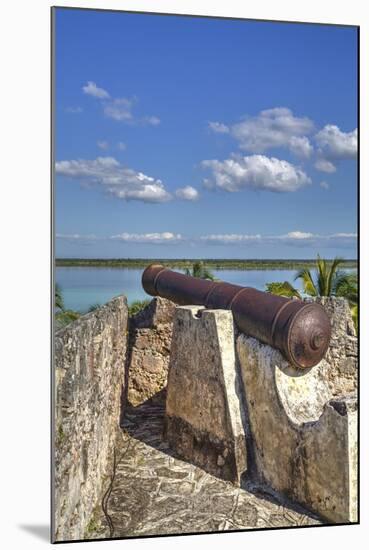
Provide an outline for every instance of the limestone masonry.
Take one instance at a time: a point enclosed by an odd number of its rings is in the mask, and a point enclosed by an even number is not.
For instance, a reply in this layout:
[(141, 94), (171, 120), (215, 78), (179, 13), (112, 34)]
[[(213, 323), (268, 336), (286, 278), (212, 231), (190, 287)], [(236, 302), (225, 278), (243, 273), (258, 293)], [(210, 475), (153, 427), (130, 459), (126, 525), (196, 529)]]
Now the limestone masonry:
[(276, 350), (236, 331), (230, 310), (205, 310), (199, 306), (178, 306), (158, 296), (141, 312), (129, 319), (126, 298), (121, 296), (55, 333), (55, 517), (54, 534), (57, 541), (145, 534), (157, 534), (325, 523), (357, 522), (357, 341), (348, 303), (342, 298), (316, 298), (328, 312), (332, 327), (332, 338), (326, 357), (314, 368), (301, 371), (291, 367)]
[(104, 306), (57, 332), (55, 336), (55, 514), (55, 538), (60, 541), (80, 539), (84, 538), (94, 509), (101, 501), (105, 479), (111, 472), (114, 449), (120, 434), (119, 421), (122, 386), (124, 380), (128, 321), (128, 309), (125, 297), (119, 297)]

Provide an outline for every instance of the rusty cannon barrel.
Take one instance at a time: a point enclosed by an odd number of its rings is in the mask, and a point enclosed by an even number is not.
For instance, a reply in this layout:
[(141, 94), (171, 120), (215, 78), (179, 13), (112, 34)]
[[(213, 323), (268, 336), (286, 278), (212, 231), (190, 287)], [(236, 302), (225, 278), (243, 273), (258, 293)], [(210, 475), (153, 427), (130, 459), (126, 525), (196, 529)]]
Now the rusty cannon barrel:
[(160, 296), (168, 299), (180, 305), (202, 305), (209, 309), (227, 309), (232, 311), (235, 323), (240, 331), (280, 350), (288, 362), (296, 367), (304, 369), (315, 366), (324, 357), (330, 341), (331, 327), (329, 318), (323, 307), (315, 303), (307, 303), (297, 299), (290, 299), (254, 289), (224, 282), (215, 282), (177, 273), (158, 264), (152, 264), (144, 270), (142, 277), (142, 284), (145, 291), (152, 296)]

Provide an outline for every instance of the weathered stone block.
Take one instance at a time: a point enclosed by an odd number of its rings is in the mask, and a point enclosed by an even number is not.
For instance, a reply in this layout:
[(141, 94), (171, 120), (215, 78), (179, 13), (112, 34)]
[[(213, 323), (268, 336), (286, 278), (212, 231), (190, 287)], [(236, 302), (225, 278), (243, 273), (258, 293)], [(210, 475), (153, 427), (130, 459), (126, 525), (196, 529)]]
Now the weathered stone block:
[(119, 423), (122, 388), (126, 355), (128, 312), (126, 298), (121, 296), (55, 333), (55, 479), (54, 536), (57, 541), (77, 540), (83, 538), (95, 506), (101, 502), (104, 478), (111, 473), (113, 450), (119, 431)]
[(236, 340), (248, 409), (253, 445), (253, 454), (258, 479), (267, 486), (318, 513), (329, 521), (337, 523), (355, 522), (357, 518), (356, 502), (357, 498), (356, 472), (357, 468), (357, 411), (355, 395), (333, 399), (328, 374), (331, 366), (324, 360), (317, 366), (308, 371), (292, 369), (279, 352), (251, 338), (242, 335)]
[(172, 302), (158, 297), (153, 299), (147, 307), (130, 319), (130, 327), (128, 373), (128, 400), (131, 405), (138, 406), (160, 392), (166, 387), (172, 334), (172, 323), (176, 305)]
[(328, 297), (307, 298), (306, 301), (314, 301), (321, 304), (327, 312), (331, 320), (332, 332), (330, 344), (325, 359), (330, 364), (330, 368), (327, 374), (327, 380), (333, 395), (338, 397), (357, 390), (358, 368), (358, 357), (357, 338), (348, 301), (344, 298)]
[(242, 474), (247, 469), (246, 440), (244, 430), (244, 410), (240, 398), (241, 386), (235, 352), (234, 328), (232, 312), (223, 310), (205, 310), (198, 306), (177, 307), (174, 323), (167, 391), (166, 410), (166, 437), (169, 444), (181, 457), (201, 467), (212, 474), (239, 484)]

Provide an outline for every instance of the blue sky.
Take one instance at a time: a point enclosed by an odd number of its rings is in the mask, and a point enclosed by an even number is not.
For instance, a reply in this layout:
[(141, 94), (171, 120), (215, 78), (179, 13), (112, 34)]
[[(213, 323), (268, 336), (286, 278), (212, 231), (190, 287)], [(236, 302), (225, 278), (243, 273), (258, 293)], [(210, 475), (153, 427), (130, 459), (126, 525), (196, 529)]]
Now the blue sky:
[(318, 252), (325, 257), (356, 258), (357, 204), (357, 35), (356, 28), (121, 13), (56, 9), (55, 119), (56, 123), (55, 209), (57, 257), (314, 258)]

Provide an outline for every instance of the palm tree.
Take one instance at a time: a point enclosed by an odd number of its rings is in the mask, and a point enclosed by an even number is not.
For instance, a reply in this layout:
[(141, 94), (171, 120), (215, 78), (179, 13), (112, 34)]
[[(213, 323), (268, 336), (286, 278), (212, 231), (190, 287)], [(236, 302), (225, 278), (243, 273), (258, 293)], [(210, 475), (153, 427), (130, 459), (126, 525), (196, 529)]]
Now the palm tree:
[(198, 262), (193, 263), (191, 270), (187, 268), (185, 268), (185, 274), (197, 278), (205, 279), (214, 281), (216, 279), (209, 269), (208, 270), (202, 261), (198, 261)]
[(65, 306), (61, 287), (56, 282), (55, 287), (55, 309), (57, 310), (55, 314), (55, 328), (58, 329), (63, 327), (67, 325), (71, 322), (79, 318), (81, 313), (71, 310), (65, 309)]
[(55, 308), (60, 310), (63, 311), (65, 310), (64, 302), (60, 285), (57, 282), (55, 285)]
[[(314, 277), (309, 269), (303, 269), (297, 272), (294, 280), (301, 279), (303, 287), (303, 293), (309, 296), (315, 297), (320, 296), (332, 296), (343, 297), (347, 299), (349, 303), (354, 324), (357, 332), (358, 318), (358, 299), (357, 274), (350, 273), (346, 273), (338, 269), (343, 262), (342, 258), (336, 257), (332, 262), (322, 259), (318, 254), (316, 262), (316, 273)], [(269, 283), (266, 286), (268, 292), (281, 296), (302, 298), (301, 294), (289, 283), (286, 281), (283, 283), (279, 282)]]
[(358, 279), (357, 274), (353, 273), (349, 274), (345, 274), (337, 279), (336, 284), (335, 295), (346, 298), (350, 304), (351, 312), (356, 332), (358, 331)]
[(336, 295), (336, 286), (339, 280), (344, 281), (348, 275), (338, 270), (339, 265), (343, 262), (343, 258), (336, 257), (330, 264), (327, 260), (321, 259), (318, 254), (316, 262), (316, 275), (315, 282), (309, 269), (303, 269), (298, 271), (294, 279), (295, 280), (301, 279), (303, 284), (303, 289), (304, 293), (310, 296), (331, 296)]

